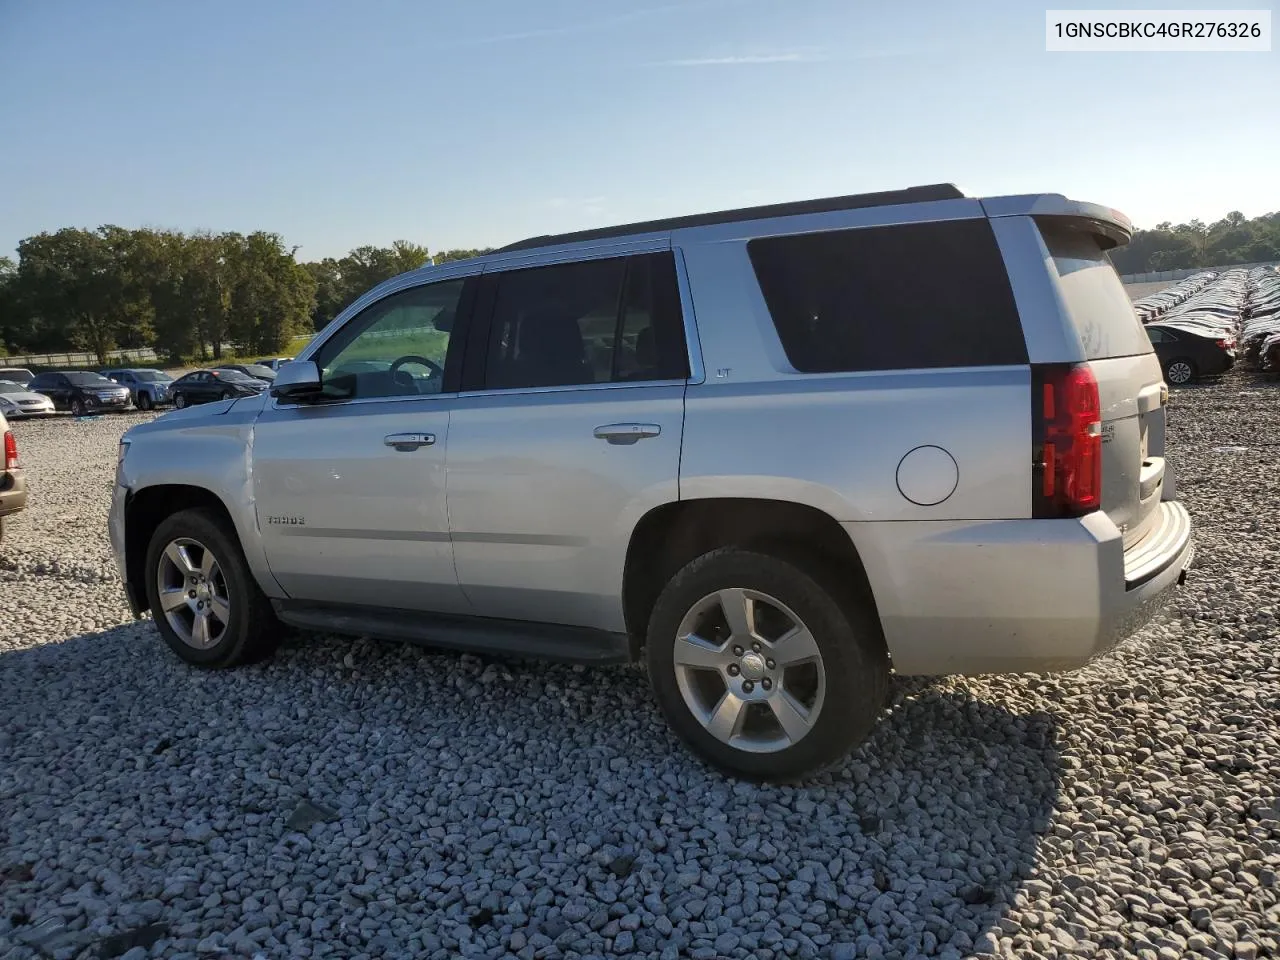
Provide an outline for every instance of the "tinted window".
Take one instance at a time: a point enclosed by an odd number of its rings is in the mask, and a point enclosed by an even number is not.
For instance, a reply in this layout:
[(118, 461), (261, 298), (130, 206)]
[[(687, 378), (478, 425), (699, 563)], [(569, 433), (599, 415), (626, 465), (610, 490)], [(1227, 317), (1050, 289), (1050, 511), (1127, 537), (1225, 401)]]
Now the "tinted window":
[(465, 313), (464, 294), (474, 287), (475, 281), (461, 278), (409, 288), (375, 302), (347, 323), (335, 336), (328, 340), (312, 358), (320, 368), (324, 393), (336, 399), (430, 395), (442, 392), (445, 369), (454, 322), (459, 315)]
[(76, 386), (114, 386), (115, 384), (107, 378), (95, 373), (87, 372), (73, 372), (66, 374), (66, 379)]
[(38, 374), (30, 383), (31, 388), (36, 390), (44, 388), (50, 388), (56, 386), (59, 379), (56, 374)]
[(1152, 353), (1151, 344), (1113, 265), (1092, 234), (1071, 228), (1070, 224), (1047, 219), (1040, 224), (1041, 233), (1057, 271), (1059, 288), (1088, 360)]
[(131, 377), (141, 382), (169, 382), (172, 378), (167, 374), (161, 371), (147, 370), (142, 370), (129, 375)]
[(673, 259), (669, 253), (588, 261), (506, 272), (495, 276), (496, 290), (484, 384), (490, 390), (684, 378), (688, 373)]
[(678, 289), (673, 257), (669, 253), (630, 257), (614, 361), (614, 380), (631, 381), (682, 379), (689, 376), (688, 360), (683, 331)]
[(962, 220), (756, 239), (748, 243), (749, 255), (784, 349), (793, 367), (803, 372), (823, 372), (1020, 364), (1028, 359), (1020, 322), (996, 241), (987, 220)]

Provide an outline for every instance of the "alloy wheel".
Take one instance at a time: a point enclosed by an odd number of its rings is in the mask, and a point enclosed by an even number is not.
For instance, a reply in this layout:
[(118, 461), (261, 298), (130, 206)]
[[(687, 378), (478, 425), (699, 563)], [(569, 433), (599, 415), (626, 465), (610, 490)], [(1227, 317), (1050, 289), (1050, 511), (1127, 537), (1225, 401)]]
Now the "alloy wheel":
[(755, 753), (775, 752), (795, 745), (814, 728), (825, 700), (826, 673), (818, 643), (800, 618), (779, 600), (763, 592), (730, 587), (701, 598), (685, 615), (675, 637), (674, 661), (677, 683), (686, 706), (708, 732), (733, 748)]
[(1168, 380), (1172, 383), (1180, 385), (1185, 384), (1191, 381), (1193, 374), (1190, 364), (1184, 361), (1176, 361), (1170, 364), (1167, 373)]
[(232, 608), (225, 575), (214, 553), (198, 541), (188, 538), (178, 538), (168, 544), (160, 556), (157, 568), (157, 591), (162, 611), (169, 625), (182, 642), (197, 649), (207, 649), (220, 642), (229, 626)]

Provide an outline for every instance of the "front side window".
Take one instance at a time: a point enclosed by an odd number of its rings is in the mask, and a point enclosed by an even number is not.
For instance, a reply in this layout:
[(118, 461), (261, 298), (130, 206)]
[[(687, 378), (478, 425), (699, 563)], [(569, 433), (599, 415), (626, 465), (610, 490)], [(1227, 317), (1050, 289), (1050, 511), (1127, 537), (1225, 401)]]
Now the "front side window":
[(455, 320), (462, 311), (464, 296), (476, 280), (461, 278), (414, 287), (400, 291), (370, 305), (323, 345), (312, 359), (320, 367), (323, 396), (333, 400), (378, 397), (407, 397), (438, 394), (443, 391), (444, 374)]
[(485, 389), (512, 389), (687, 378), (688, 368), (672, 254), (664, 253), (578, 262), (498, 273), (484, 380)]

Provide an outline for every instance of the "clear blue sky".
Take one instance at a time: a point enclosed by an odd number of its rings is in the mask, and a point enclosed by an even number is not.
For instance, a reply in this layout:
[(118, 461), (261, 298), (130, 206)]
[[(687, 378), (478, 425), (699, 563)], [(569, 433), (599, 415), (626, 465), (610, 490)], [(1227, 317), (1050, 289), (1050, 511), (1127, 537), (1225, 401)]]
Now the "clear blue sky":
[(278, 232), (308, 260), (402, 237), (437, 248), (498, 245), (527, 235), (751, 204), (951, 180), (976, 194), (1054, 191), (1119, 207), (1141, 225), (1280, 209), (1280, 54), (1049, 54), (1044, 51), (1044, 5), (1010, 2), (868, 4), (851, 0), (411, 0), (219, 0), (209, 3), (163, 0), (0, 0), (0, 254), (39, 230), (106, 224)]

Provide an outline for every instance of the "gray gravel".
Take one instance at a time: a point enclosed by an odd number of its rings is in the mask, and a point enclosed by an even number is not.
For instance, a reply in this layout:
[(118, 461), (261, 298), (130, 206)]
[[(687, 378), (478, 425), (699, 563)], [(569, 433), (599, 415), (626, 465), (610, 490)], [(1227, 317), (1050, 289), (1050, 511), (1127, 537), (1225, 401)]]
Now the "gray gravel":
[(81, 423), (65, 418), (16, 426), (34, 497), (0, 554), (0, 956), (557, 957), (616, 955), (723, 957), (1149, 957), (1275, 957), (1280, 919), (1280, 656), (1276, 644), (1280, 599), (1280, 386), (1239, 376), (1174, 393), (1170, 432), (1184, 498), (1199, 525), (1198, 570), (1167, 615), (1107, 659), (1070, 675), (896, 683), (893, 714), (839, 770), (802, 789), (745, 785), (706, 771), (673, 741), (635, 669), (582, 669), (436, 653), (403, 645), (297, 636), (268, 664), (220, 674), (187, 668), (166, 652), (150, 623), (128, 621), (103, 531), (117, 436), (136, 415)]

